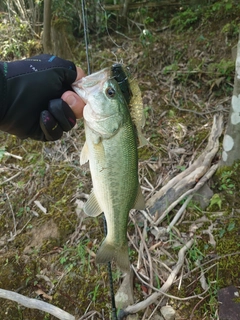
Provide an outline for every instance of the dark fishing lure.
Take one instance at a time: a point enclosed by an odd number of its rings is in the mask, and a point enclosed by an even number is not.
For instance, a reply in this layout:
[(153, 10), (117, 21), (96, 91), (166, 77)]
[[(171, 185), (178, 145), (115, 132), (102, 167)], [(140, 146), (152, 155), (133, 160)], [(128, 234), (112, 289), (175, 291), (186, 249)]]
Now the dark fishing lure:
[(148, 144), (148, 142), (142, 133), (142, 127), (144, 126), (145, 120), (143, 109), (143, 105), (140, 88), (139, 87), (137, 81), (132, 78), (130, 73), (126, 68), (125, 70), (121, 64), (114, 64), (111, 68), (112, 76), (118, 83), (121, 90), (129, 108), (132, 120), (134, 125), (136, 129), (139, 142), (139, 146), (143, 146)]
[(130, 101), (132, 97), (132, 93), (130, 87), (129, 80), (128, 82), (128, 77), (121, 64), (114, 64), (113, 66), (112, 64), (111, 70), (113, 78), (117, 81), (120, 88), (127, 103), (129, 106)]

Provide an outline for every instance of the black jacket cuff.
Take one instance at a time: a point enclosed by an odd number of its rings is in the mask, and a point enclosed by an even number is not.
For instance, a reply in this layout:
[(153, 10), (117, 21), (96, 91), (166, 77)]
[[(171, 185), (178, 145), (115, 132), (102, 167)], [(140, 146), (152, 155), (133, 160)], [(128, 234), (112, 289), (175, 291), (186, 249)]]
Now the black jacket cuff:
[(0, 123), (4, 116), (6, 111), (7, 105), (7, 82), (6, 78), (4, 74), (4, 62), (0, 62)]

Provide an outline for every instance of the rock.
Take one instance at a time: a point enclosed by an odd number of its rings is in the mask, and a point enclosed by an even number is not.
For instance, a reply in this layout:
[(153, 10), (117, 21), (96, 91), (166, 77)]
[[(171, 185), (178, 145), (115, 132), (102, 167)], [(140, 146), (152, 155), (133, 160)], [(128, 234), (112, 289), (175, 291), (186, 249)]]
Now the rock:
[(199, 204), (202, 210), (205, 210), (208, 206), (213, 195), (213, 191), (210, 188), (206, 182), (197, 192), (193, 197), (193, 200)]
[(126, 318), (126, 320), (138, 320), (139, 318), (140, 317), (136, 314), (131, 314), (133, 315), (128, 315)]
[[(240, 318), (240, 309), (239, 294), (239, 290), (234, 286), (228, 286), (230, 287), (223, 288), (218, 291), (219, 311), (219, 320), (239, 320)], [(238, 298), (238, 302), (236, 301)]]
[(151, 320), (164, 320), (164, 319), (161, 315), (157, 314), (154, 314), (151, 318)]
[(162, 316), (163, 316), (165, 320), (175, 320), (175, 313), (176, 313), (174, 309), (171, 306), (167, 305), (168, 306), (163, 306), (161, 309)]

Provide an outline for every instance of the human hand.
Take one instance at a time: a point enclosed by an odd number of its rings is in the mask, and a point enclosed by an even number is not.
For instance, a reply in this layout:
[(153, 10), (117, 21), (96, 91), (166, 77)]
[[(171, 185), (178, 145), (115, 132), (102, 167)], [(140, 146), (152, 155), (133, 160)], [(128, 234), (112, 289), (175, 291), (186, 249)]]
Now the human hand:
[(29, 137), (36, 140), (47, 141), (52, 141), (61, 138), (63, 131), (68, 131), (76, 124), (76, 118), (82, 117), (83, 108), (85, 104), (77, 94), (72, 91), (71, 84), (75, 81), (81, 79), (84, 75), (82, 69), (75, 67), (74, 63), (54, 56), (44, 55), (35, 56), (25, 60), (0, 63), (0, 70), (2, 69), (4, 76), (2, 85), (0, 76), (0, 97), (3, 89), (3, 106), (0, 100), (0, 129), (24, 139)]

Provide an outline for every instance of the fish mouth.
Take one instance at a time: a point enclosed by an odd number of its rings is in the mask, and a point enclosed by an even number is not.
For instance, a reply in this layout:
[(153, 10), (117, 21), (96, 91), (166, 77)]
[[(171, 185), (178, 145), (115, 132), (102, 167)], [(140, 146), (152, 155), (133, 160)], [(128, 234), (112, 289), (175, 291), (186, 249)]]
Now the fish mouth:
[(111, 73), (111, 69), (110, 68), (106, 68), (104, 69), (99, 71), (82, 78), (79, 80), (74, 82), (72, 85), (73, 90), (78, 94), (85, 103), (89, 102), (88, 101), (89, 96), (100, 90), (103, 86), (103, 85), (110, 77)]

